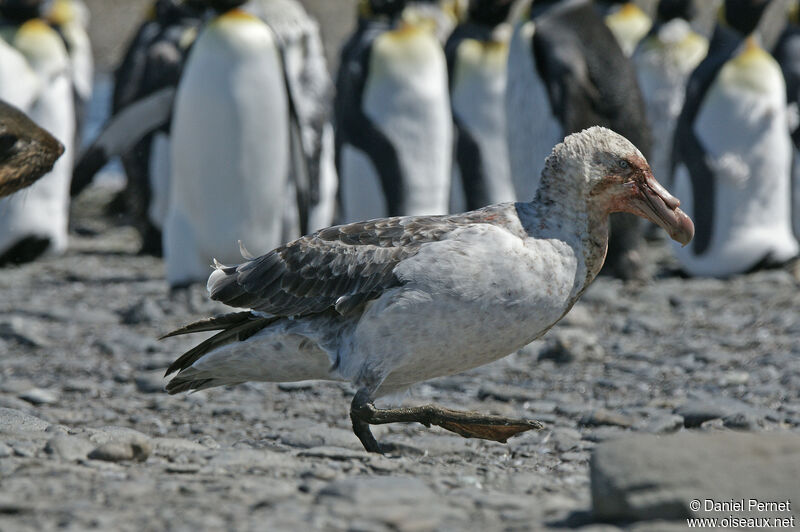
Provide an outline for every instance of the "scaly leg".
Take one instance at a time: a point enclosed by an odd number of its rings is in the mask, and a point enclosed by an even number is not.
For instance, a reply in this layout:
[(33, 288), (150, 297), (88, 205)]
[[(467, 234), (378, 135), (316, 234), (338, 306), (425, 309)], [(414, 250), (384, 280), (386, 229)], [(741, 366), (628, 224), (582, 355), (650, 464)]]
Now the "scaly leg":
[(382, 453), (380, 446), (373, 437), (369, 428), (369, 424), (382, 424), (400, 422), (418, 422), (428, 427), (436, 425), (467, 438), (479, 438), (505, 443), (508, 438), (529, 430), (542, 429), (543, 425), (539, 421), (515, 419), (475, 412), (458, 411), (430, 405), (406, 408), (386, 409), (377, 409), (372, 402), (367, 389), (361, 389), (356, 394), (351, 404), (350, 414), (354, 431), (368, 452)]

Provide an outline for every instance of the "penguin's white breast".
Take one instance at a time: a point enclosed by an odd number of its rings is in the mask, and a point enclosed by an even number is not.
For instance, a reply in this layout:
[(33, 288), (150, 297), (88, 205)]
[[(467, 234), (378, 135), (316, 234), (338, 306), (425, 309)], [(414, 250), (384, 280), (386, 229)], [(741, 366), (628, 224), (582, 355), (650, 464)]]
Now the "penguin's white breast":
[(190, 219), (205, 254), (229, 261), (239, 259), (237, 239), (242, 239), (252, 252), (265, 252), (278, 244), (281, 229), (282, 207), (289, 165), (288, 132), (288, 104), (281, 63), (272, 33), (264, 23), (250, 15), (235, 11), (214, 20), (198, 38), (188, 60), (177, 94), (172, 129), (172, 178), (170, 188), (170, 210), (175, 209)]
[(362, 108), (369, 118), (391, 141), (398, 153), (400, 164), (406, 179), (407, 214), (439, 214), (447, 212), (452, 148), (452, 127), (448, 89), (446, 63), (441, 47), (431, 33), (421, 29), (408, 27), (378, 36), (371, 50), (368, 78), (364, 89)]
[(535, 30), (534, 22), (529, 21), (518, 25), (514, 32), (509, 49), (507, 90), (505, 103), (506, 108), (509, 154), (512, 174), (518, 201), (530, 201), (534, 196), (545, 160), (554, 145), (562, 139), (562, 128), (552, 112), (546, 88), (538, 73), (533, 55), (532, 42)]

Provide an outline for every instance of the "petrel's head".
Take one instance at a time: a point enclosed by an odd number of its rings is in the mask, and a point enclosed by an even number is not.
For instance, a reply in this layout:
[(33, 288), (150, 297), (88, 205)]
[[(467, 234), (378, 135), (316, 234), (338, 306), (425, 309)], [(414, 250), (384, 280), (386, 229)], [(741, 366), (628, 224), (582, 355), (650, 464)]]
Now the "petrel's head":
[(547, 161), (545, 172), (550, 174), (549, 181), (558, 180), (558, 174), (564, 175), (562, 187), (578, 187), (592, 209), (597, 209), (604, 213), (625, 212), (643, 217), (662, 227), (673, 239), (685, 245), (691, 240), (694, 234), (694, 226), (691, 220), (679, 207), (680, 201), (674, 197), (656, 180), (646, 159), (636, 147), (624, 137), (606, 128), (595, 126), (569, 136), (562, 143), (556, 146)]

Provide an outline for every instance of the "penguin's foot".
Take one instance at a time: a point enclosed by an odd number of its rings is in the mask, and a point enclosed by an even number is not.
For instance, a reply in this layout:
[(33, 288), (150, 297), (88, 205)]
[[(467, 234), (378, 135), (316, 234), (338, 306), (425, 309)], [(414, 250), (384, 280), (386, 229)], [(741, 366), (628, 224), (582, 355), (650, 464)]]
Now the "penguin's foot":
[(50, 245), (50, 239), (46, 237), (36, 236), (31, 235), (19, 240), (0, 255), (0, 268), (10, 264), (22, 264), (34, 261), (47, 251)]
[(354, 432), (368, 452), (382, 453), (383, 449), (374, 438), (369, 429), (369, 424), (383, 424), (399, 422), (418, 422), (428, 427), (435, 425), (467, 438), (478, 438), (505, 443), (508, 438), (529, 430), (540, 430), (544, 428), (543, 423), (533, 420), (508, 418), (501, 416), (483, 414), (475, 412), (453, 410), (431, 405), (425, 405), (417, 407), (390, 409), (377, 409), (371, 401), (367, 390), (363, 389), (357, 393), (352, 402), (350, 414), (353, 425)]

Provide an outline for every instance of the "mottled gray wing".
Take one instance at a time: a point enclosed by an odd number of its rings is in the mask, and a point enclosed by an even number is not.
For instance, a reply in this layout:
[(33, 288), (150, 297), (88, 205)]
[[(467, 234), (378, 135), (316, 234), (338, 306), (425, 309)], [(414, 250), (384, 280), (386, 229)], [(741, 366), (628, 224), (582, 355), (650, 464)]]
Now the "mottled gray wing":
[(424, 217), (401, 217), (373, 220), (328, 228), (289, 243), (253, 260), (233, 267), (219, 266), (209, 279), (208, 287), (211, 298), (235, 307), (249, 308), (277, 316), (302, 316), (334, 309), (341, 314), (346, 314), (358, 308), (367, 301), (378, 297), (387, 289), (401, 284), (394, 274), (395, 266), (404, 259), (416, 254), (422, 244), (437, 241), (458, 226), (473, 220), (481, 211), (463, 215)]

